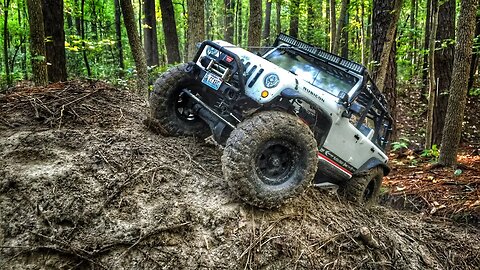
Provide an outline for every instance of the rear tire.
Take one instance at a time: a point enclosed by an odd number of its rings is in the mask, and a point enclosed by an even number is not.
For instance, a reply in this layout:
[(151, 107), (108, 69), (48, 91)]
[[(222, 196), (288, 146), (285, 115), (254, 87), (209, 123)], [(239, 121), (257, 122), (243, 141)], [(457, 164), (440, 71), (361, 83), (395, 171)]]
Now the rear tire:
[(295, 116), (280, 111), (269, 111), (259, 113), (241, 123), (231, 134), (226, 144), (222, 157), (223, 173), (233, 191), (246, 203), (263, 208), (272, 208), (280, 206), (286, 200), (303, 192), (310, 184), (313, 179), (317, 169), (317, 145), (310, 128)]
[(353, 176), (349, 181), (344, 184), (343, 189), (344, 194), (347, 199), (353, 202), (360, 204), (375, 204), (378, 200), (381, 185), (384, 174), (383, 169), (379, 167), (376, 167), (366, 172), (356, 176)]
[(196, 93), (201, 86), (199, 82), (192, 77), (186, 70), (188, 64), (182, 64), (168, 70), (159, 77), (155, 83), (154, 89), (150, 95), (149, 101), (151, 110), (151, 117), (160, 124), (162, 132), (170, 136), (195, 136), (203, 139), (210, 135), (210, 130), (207, 124), (192, 112), (192, 103), (189, 97), (181, 91), (188, 88), (192, 93)]

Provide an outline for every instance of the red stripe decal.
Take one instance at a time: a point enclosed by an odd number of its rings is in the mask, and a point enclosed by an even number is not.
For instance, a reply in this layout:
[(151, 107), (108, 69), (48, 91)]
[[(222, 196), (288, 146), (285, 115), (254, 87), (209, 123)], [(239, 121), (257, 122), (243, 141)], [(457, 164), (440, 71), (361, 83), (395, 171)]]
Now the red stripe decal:
[(352, 176), (351, 172), (346, 169), (345, 168), (341, 166), (337, 163), (326, 156), (319, 152), (317, 154), (318, 158), (322, 159), (328, 162), (346, 174), (350, 177)]

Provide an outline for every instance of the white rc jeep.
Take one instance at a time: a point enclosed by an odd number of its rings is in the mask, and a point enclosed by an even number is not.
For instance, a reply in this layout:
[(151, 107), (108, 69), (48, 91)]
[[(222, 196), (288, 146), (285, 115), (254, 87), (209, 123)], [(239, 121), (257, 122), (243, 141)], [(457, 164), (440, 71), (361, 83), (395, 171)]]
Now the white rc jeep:
[(215, 141), (225, 146), (222, 159), (224, 177), (239, 197), (250, 204), (267, 208), (279, 206), (287, 199), (300, 193), (313, 182), (317, 186), (338, 185), (348, 199), (361, 203), (374, 201), (378, 196), (383, 176), (388, 174), (387, 157), (384, 152), (391, 130), (392, 119), (388, 111), (386, 102), (362, 65), (334, 55), (282, 33), (276, 40), (272, 49), (260, 56), (223, 41), (206, 41), (202, 43), (192, 62), (174, 67), (159, 77), (150, 96), (151, 115), (169, 135), (205, 138), (212, 135)]

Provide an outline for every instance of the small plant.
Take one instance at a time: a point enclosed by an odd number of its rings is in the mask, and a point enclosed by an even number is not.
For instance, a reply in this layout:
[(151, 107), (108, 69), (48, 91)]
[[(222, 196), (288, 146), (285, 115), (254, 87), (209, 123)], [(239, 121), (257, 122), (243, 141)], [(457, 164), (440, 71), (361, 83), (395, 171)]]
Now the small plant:
[(400, 138), (400, 140), (392, 143), (392, 151), (396, 152), (397, 151), (403, 149), (407, 149), (410, 142), (407, 138), (403, 137), (404, 138)]
[(435, 144), (430, 148), (432, 149), (424, 149), (421, 155), (423, 157), (430, 158), (432, 162), (433, 161), (437, 161), (439, 156), (439, 150), (437, 145)]

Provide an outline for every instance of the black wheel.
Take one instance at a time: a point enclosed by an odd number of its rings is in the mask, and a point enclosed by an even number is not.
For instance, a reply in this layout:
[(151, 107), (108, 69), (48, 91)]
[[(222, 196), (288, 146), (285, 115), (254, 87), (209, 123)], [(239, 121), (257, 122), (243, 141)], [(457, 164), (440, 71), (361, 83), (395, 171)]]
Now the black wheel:
[(353, 202), (361, 204), (371, 204), (377, 202), (384, 173), (382, 168), (377, 167), (370, 170), (369, 171), (353, 177), (344, 184), (343, 189), (344, 194), (347, 199)]
[(316, 142), (310, 128), (296, 117), (287, 113), (275, 111), (270, 111), (257, 114), (241, 123), (231, 134), (227, 142), (222, 156), (223, 172), (225, 177), (233, 191), (243, 200), (252, 205), (265, 208), (272, 208), (280, 206), (285, 200), (301, 193), (311, 182), (317, 170), (317, 159)]
[(202, 86), (186, 71), (187, 64), (182, 64), (168, 70), (160, 76), (155, 83), (154, 89), (150, 95), (149, 101), (151, 110), (151, 117), (156, 120), (167, 134), (171, 136), (195, 136), (201, 138), (205, 138), (210, 135), (210, 130), (207, 124), (197, 116), (193, 114), (191, 97), (190, 99), (182, 90), (187, 89), (194, 93)]

